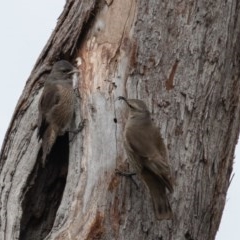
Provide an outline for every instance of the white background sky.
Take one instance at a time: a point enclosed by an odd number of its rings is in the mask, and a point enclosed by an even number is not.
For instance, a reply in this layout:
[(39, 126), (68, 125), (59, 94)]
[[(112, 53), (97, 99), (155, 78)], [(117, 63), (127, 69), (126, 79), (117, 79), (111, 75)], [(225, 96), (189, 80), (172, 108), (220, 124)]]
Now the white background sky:
[[(0, 51), (1, 55), (0, 60), (1, 85), (0, 92), (0, 147), (2, 142), (18, 100), (24, 88), (27, 79), (37, 59), (56, 25), (57, 19), (62, 11), (66, 0), (43, 0), (39, 1), (27, 0), (1, 0), (0, 11), (0, 24), (1, 34)], [(240, 194), (239, 190), (240, 182), (240, 162), (236, 160), (240, 155), (240, 146), (237, 146), (234, 168), (235, 175), (231, 184), (227, 197), (227, 201), (219, 231), (215, 240), (240, 240)]]

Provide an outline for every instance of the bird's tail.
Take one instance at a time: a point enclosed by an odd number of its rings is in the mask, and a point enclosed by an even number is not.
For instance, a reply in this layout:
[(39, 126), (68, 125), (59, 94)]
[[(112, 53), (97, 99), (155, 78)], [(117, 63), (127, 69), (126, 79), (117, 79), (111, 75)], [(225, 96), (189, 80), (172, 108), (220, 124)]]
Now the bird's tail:
[(164, 183), (151, 171), (147, 169), (143, 169), (142, 174), (143, 179), (148, 188), (150, 192), (151, 197), (152, 197), (155, 214), (157, 218), (157, 219), (162, 220), (167, 219), (171, 219), (173, 218), (173, 214), (167, 197), (166, 192), (166, 187)]
[(51, 128), (47, 128), (44, 134), (42, 141), (42, 164), (44, 168), (45, 166), (45, 165), (47, 158), (50, 153), (53, 146), (56, 140), (57, 136), (56, 132), (52, 129)]

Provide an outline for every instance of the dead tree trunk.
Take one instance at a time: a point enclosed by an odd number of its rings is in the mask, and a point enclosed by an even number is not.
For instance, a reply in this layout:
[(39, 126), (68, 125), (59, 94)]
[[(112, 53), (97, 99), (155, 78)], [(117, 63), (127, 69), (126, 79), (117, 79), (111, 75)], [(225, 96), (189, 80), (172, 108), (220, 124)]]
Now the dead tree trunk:
[[(240, 114), (239, 90), (240, 32), (240, 1), (209, 0), (165, 1), (107, 0), (103, 1), (85, 0), (68, 0), (56, 28), (38, 60), (34, 68), (18, 103), (4, 142), (1, 153), (0, 172), (1, 194), (0, 207), (0, 240), (26, 239), (134, 239), (209, 240), (214, 238), (220, 222), (232, 169), (233, 155), (239, 132)], [(123, 129), (126, 118), (125, 109), (122, 103), (115, 100), (119, 95), (142, 99), (148, 106), (155, 122), (159, 127), (169, 150), (171, 167), (175, 180), (175, 188), (170, 200), (174, 214), (173, 221), (156, 221), (149, 195), (138, 176), (136, 179), (139, 189), (129, 180), (116, 175), (114, 171), (116, 167), (125, 166), (126, 156), (123, 147)], [(38, 153), (40, 146), (36, 136), (37, 107), (44, 80), (49, 72), (51, 64), (59, 59), (66, 59), (72, 62), (81, 57), (79, 89), (81, 98), (76, 109), (76, 124), (82, 119), (88, 120), (84, 129), (70, 144), (67, 138), (59, 139), (55, 147), (55, 154), (43, 170), (39, 162)]]

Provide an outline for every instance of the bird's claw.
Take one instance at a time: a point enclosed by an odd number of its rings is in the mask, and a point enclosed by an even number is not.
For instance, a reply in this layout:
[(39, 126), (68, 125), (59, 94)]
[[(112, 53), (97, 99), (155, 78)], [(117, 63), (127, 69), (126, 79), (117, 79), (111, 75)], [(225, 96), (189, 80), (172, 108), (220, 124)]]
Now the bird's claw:
[(132, 177), (133, 176), (137, 174), (133, 172), (128, 172), (122, 171), (118, 169), (115, 169), (115, 172), (116, 174), (128, 177)]
[(121, 100), (126, 100), (126, 98), (122, 96), (120, 96), (116, 99)]
[(84, 119), (79, 123), (79, 124), (77, 128), (78, 129), (70, 130), (67, 132), (72, 133), (74, 134), (72, 138), (71, 140), (70, 138), (70, 142), (72, 142), (74, 139), (76, 135), (77, 134), (82, 131), (86, 124), (86, 121), (88, 120)]
[(135, 177), (136, 173), (131, 172), (127, 172), (119, 170), (120, 169), (115, 169), (115, 174), (116, 174), (130, 178), (132, 182), (133, 182), (137, 189), (139, 189), (139, 187), (135, 180), (133, 178), (134, 175)]

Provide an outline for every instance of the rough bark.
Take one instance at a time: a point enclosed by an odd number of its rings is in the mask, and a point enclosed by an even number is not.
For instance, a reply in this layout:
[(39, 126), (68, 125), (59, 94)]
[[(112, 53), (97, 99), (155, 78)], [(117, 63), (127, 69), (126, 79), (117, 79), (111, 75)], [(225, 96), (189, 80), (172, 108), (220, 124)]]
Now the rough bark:
[[(238, 41), (240, 34), (239, 1), (210, 0), (202, 1), (158, 1), (114, 0), (110, 1), (76, 0), (68, 0), (55, 30), (39, 58), (34, 68), (18, 103), (5, 139), (1, 153), (0, 172), (1, 194), (0, 207), (0, 239), (26, 239), (179, 239), (214, 239), (220, 222), (232, 168), (234, 151), (239, 132), (240, 114), (239, 62), (240, 48)], [(175, 179), (174, 193), (169, 196), (174, 214), (173, 221), (157, 221), (154, 216), (150, 197), (139, 178), (135, 177), (139, 189), (129, 180), (115, 174), (115, 167), (126, 168), (126, 155), (123, 148), (123, 130), (126, 117), (125, 109), (122, 103), (115, 99), (120, 95), (142, 99), (147, 103), (168, 147), (172, 171)], [(39, 164), (38, 153), (40, 146), (36, 136), (37, 105), (41, 92), (43, 82), (49, 72), (51, 63), (62, 58), (72, 61), (81, 57), (79, 89), (81, 97), (76, 107), (76, 124), (82, 119), (86, 119), (87, 123), (83, 131), (68, 145), (67, 137), (54, 147), (57, 161), (50, 161), (44, 170)]]

